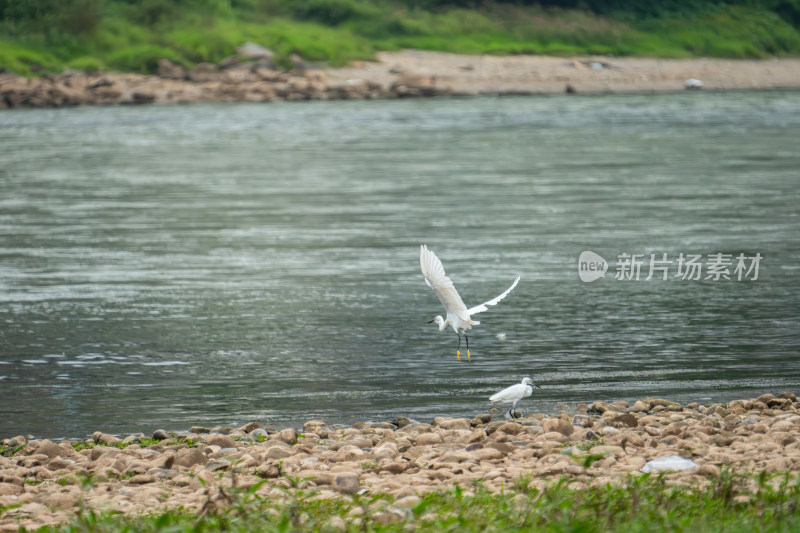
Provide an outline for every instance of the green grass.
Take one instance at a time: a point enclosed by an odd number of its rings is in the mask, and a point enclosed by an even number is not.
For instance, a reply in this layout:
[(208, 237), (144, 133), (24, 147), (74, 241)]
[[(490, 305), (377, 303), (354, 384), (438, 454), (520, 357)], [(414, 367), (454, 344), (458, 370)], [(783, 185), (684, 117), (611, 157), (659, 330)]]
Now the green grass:
[[(295, 488), (286, 491), (283, 502), (258, 496), (257, 492), (264, 482), (249, 487), (208, 490), (208, 500), (199, 513), (180, 510), (135, 517), (96, 513), (83, 505), (71, 524), (56, 528), (44, 528), (39, 531), (80, 532), (154, 532), (158, 531), (185, 532), (225, 531), (236, 532), (332, 531), (331, 519), (343, 519), (348, 531), (417, 531), (448, 532), (494, 531), (595, 532), (646, 532), (661, 531), (684, 532), (779, 532), (800, 530), (800, 479), (787, 474), (772, 476), (744, 476), (723, 471), (719, 478), (711, 480), (708, 487), (688, 487), (670, 484), (664, 476), (628, 476), (617, 483), (588, 488), (576, 486), (566, 478), (552, 481), (542, 489), (531, 488), (536, 473), (527, 474), (505, 492), (492, 494), (478, 481), (468, 490), (455, 487), (447, 492), (429, 493), (406, 511), (397, 509), (390, 495), (344, 496), (327, 500), (313, 500), (311, 492), (297, 489), (303, 480), (289, 478)], [(387, 513), (397, 521), (386, 522)]]
[[(162, 440), (158, 440), (151, 438), (145, 438), (131, 443), (126, 443), (119, 441), (109, 446), (123, 449), (131, 445), (136, 444), (143, 448), (155, 445), (163, 445), (166, 441)], [(190, 447), (196, 447), (199, 442), (173, 433), (170, 438), (168, 444), (171, 445), (185, 444)], [(72, 447), (77, 451), (93, 448), (102, 444), (95, 443), (93, 440), (86, 440), (84, 441), (76, 441), (71, 443)]]
[(471, 9), (456, 6), (466, 4), (405, 0), (226, 0), (33, 0), (19, 5), (11, 0), (0, 0), (0, 66), (23, 75), (62, 71), (66, 67), (92, 71), (104, 68), (136, 72), (153, 72), (160, 57), (191, 67), (202, 61), (216, 62), (235, 53), (235, 47), (249, 40), (271, 48), (284, 66), (293, 52), (307, 59), (339, 66), (356, 59), (372, 59), (377, 51), (410, 48), (464, 53), (515, 54), (520, 53), (646, 55), (666, 57), (707, 56), (741, 58), (800, 55), (800, 31), (761, 3), (730, 5), (703, 4), (695, 10), (646, 17), (614, 12), (599, 15), (586, 10), (547, 8), (521, 3), (476, 2)]

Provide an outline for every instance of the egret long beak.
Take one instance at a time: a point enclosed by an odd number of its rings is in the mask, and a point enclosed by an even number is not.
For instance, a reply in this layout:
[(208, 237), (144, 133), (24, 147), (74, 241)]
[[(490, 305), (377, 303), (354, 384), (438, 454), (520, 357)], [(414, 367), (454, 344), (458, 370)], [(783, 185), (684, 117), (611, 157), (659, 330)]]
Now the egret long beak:
[(534, 384), (534, 387), (542, 389), (541, 388), (543, 387), (538, 386), (540, 385)]
[(431, 320), (426, 323), (431, 323), (435, 322), (435, 319)]

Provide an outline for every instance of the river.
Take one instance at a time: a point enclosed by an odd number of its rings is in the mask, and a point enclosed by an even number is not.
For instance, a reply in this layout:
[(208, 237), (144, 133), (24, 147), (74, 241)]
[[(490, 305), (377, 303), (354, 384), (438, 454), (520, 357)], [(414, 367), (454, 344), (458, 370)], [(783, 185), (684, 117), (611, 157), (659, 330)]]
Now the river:
[[(117, 434), (187, 429), (193, 425), (237, 425), (253, 420), (280, 427), (320, 417), (331, 423), (390, 420), (401, 415), (429, 422), (434, 416), (471, 416), (489, 409), (488, 395), (529, 375), (542, 387), (518, 405), (523, 412), (554, 411), (597, 400), (633, 400), (649, 396), (704, 403), (756, 396), (764, 392), (800, 391), (800, 92), (752, 92), (528, 97), (14, 110), (0, 113), (0, 436), (83, 437), (97, 430)], [(443, 310), (419, 272), (419, 246), (424, 243), (437, 253), (468, 307), (502, 293), (519, 274), (520, 284), (503, 302), (477, 317), (482, 322), (469, 333), (472, 362), (456, 360), (457, 335), (426, 323)], [(581, 281), (604, 261), (607, 271), (601, 279)], [(599, 259), (579, 267), (583, 251), (592, 251)]]

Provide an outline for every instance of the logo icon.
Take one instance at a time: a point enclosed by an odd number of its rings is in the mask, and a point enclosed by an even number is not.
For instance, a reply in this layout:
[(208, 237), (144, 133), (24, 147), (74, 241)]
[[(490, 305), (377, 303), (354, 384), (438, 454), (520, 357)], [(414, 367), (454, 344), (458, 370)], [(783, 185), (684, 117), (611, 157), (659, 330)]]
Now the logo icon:
[(578, 266), (578, 271), (580, 279), (584, 282), (591, 282), (604, 277), (606, 272), (608, 269), (608, 263), (603, 257), (594, 252), (586, 250), (582, 252), (579, 257)]

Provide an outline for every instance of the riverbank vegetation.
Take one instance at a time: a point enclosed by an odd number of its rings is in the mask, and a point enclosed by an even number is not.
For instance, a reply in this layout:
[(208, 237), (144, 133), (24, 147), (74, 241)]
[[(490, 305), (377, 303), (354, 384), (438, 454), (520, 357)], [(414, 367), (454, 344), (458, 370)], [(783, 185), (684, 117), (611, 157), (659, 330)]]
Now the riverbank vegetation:
[(303, 489), (304, 480), (288, 477), (282, 498), (264, 498), (256, 495), (261, 483), (248, 487), (230, 487), (222, 491), (208, 490), (207, 500), (201, 511), (176, 510), (136, 517), (95, 512), (82, 505), (71, 524), (39, 531), (79, 532), (156, 531), (376, 531), (467, 531), (620, 532), (643, 531), (703, 532), (718, 531), (741, 532), (759, 531), (764, 532), (797, 531), (800, 526), (800, 484), (789, 474), (751, 476), (724, 471), (704, 489), (671, 484), (667, 476), (631, 475), (617, 483), (581, 488), (567, 478), (555, 480), (540, 488), (531, 483), (533, 476), (524, 476), (502, 493), (489, 492), (478, 482), (466, 490), (457, 486), (447, 492), (434, 492), (395, 500), (392, 496), (367, 494), (324, 499), (314, 498), (314, 491)]
[(236, 46), (252, 41), (275, 51), (277, 63), (288, 66), (290, 54), (336, 66), (355, 60), (373, 58), (376, 51), (409, 48), (465, 53), (514, 54), (601, 54), (676, 57), (707, 56), (733, 58), (753, 58), (800, 55), (800, 0), (656, 1), (630, 3), (617, 0), (547, 0), (537, 3), (521, 0), (515, 2), (464, 0), (28, 0), (0, 0), (0, 68), (25, 75), (59, 72), (69, 68), (88, 71), (105, 70), (153, 73), (161, 57), (189, 67), (204, 61), (216, 63), (234, 54)]

